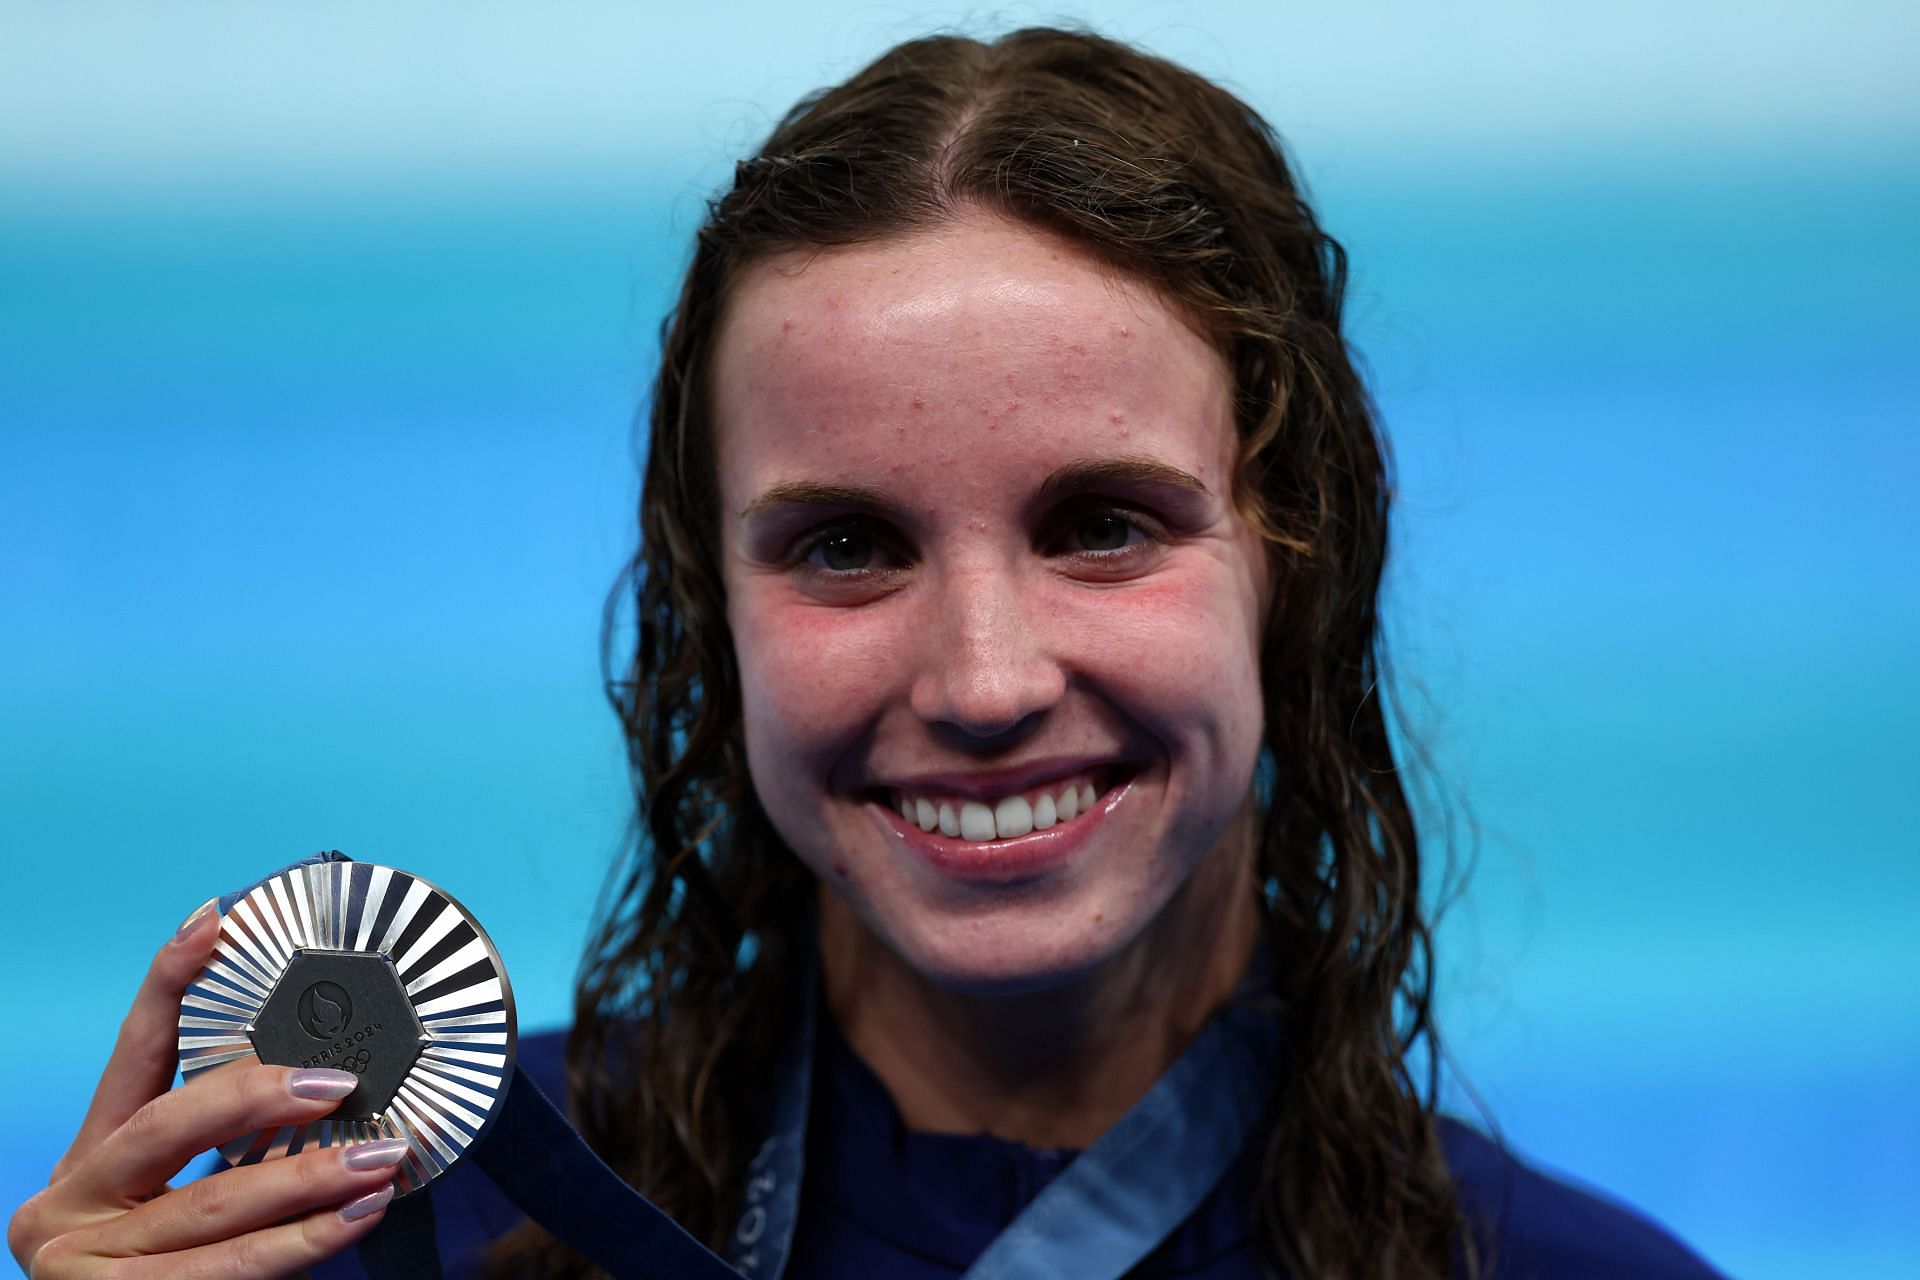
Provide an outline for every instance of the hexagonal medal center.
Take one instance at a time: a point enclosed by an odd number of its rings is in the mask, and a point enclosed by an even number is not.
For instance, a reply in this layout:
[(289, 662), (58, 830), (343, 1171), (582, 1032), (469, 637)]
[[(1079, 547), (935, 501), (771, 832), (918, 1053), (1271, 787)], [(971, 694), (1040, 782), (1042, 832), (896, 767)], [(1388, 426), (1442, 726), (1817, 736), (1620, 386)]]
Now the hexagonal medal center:
[(428, 1041), (390, 959), (380, 954), (305, 949), (297, 951), (247, 1031), (262, 1062), (297, 1067), (324, 1067), (351, 1071), (360, 1077), (359, 1085), (330, 1116), (337, 1120), (372, 1120), (382, 1115)]

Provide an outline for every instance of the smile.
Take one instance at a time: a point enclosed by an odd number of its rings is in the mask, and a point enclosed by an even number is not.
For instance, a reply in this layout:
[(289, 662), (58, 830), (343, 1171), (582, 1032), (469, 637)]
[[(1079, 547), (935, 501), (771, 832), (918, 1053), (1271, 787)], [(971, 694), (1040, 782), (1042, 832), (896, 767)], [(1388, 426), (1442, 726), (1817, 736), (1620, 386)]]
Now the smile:
[(922, 831), (974, 843), (1013, 839), (1073, 822), (1092, 812), (1099, 800), (1119, 779), (1116, 769), (1111, 767), (1082, 770), (1035, 786), (997, 796), (964, 796), (947, 793), (890, 788), (881, 791), (885, 803)]

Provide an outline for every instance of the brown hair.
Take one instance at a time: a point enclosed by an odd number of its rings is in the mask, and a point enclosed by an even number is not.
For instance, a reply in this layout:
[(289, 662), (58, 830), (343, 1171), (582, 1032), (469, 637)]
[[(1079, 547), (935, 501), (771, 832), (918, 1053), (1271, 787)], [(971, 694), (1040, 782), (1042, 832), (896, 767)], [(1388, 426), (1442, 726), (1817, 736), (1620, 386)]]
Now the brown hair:
[[(710, 208), (665, 337), (652, 403), (639, 550), (609, 605), (608, 684), (628, 740), (640, 819), (632, 849), (610, 881), (578, 984), (569, 1060), (576, 1121), (609, 1162), (701, 1239), (723, 1245), (763, 1117), (764, 1069), (790, 1031), (815, 896), (811, 876), (786, 849), (758, 804), (747, 772), (738, 681), (721, 584), (709, 374), (723, 301), (744, 268), (782, 250), (883, 240), (978, 207), (1058, 232), (1179, 300), (1218, 343), (1234, 374), (1241, 449), (1234, 498), (1267, 544), (1277, 587), (1261, 653), (1265, 721), (1257, 860), (1289, 1065), (1276, 1079), (1254, 1218), (1268, 1260), (1300, 1277), (1442, 1277), (1467, 1243), (1433, 1123), (1436, 1051), (1430, 1042), (1431, 964), (1415, 825), (1389, 740), (1375, 611), (1388, 534), (1387, 456), (1341, 330), (1345, 254), (1319, 227), (1265, 122), (1229, 92), (1169, 62), (1090, 34), (1035, 28), (988, 43), (947, 36), (901, 44), (846, 82), (797, 104)], [(529, 1227), (495, 1248), (495, 1267), (515, 1274), (588, 1275), (586, 1263)], [(639, 615), (630, 659), (614, 654), (615, 609), (629, 599)]]

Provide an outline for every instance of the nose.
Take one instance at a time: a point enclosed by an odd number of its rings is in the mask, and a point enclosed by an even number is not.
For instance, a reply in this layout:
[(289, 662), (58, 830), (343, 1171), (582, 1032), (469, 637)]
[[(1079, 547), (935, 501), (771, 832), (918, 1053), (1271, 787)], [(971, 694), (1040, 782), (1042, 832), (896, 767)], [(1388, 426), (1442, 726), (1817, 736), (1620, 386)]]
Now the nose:
[(1032, 726), (1064, 696), (1066, 672), (1051, 650), (1045, 628), (1011, 571), (994, 566), (953, 575), (942, 584), (921, 643), (921, 657), (910, 695), (913, 709), (925, 723), (941, 727), (974, 746), (1017, 736)]

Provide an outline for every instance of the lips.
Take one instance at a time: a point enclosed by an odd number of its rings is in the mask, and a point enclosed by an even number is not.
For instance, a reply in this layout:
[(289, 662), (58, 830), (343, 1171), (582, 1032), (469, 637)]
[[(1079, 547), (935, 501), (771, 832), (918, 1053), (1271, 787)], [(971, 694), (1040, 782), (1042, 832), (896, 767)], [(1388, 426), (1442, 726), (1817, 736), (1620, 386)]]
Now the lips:
[(1037, 875), (1071, 855), (1124, 797), (1137, 770), (1130, 766), (1107, 764), (1060, 774), (1039, 784), (998, 794), (974, 788), (967, 794), (937, 786), (883, 787), (868, 793), (877, 817), (936, 869), (963, 879), (1000, 879)]

